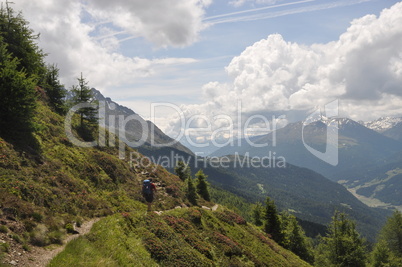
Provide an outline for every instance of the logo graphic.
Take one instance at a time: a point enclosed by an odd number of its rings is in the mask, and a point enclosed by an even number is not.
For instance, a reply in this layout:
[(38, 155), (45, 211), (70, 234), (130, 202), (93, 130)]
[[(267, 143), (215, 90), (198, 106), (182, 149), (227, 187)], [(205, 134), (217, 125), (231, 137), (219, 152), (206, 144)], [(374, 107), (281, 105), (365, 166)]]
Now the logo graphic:
[[(316, 157), (329, 164), (333, 166), (338, 166), (338, 121), (335, 119), (330, 119), (338, 116), (339, 112), (339, 106), (338, 99), (332, 102), (325, 105), (325, 109), (324, 116), (321, 112), (320, 109), (318, 109), (309, 115), (303, 123), (302, 132), (302, 140), (304, 145), (310, 153), (311, 153)], [(310, 146), (305, 142), (304, 133), (304, 128), (310, 124), (311, 124), (319, 120), (323, 121), (327, 126), (327, 130), (326, 147), (325, 152), (319, 151)]]

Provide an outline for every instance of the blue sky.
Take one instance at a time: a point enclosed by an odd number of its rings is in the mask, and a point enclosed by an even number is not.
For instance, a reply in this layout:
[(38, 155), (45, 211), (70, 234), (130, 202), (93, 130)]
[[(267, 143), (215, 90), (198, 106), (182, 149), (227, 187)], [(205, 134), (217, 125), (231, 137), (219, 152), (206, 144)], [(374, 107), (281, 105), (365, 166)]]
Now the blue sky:
[[(230, 116), (238, 100), (242, 101), (242, 114), (246, 116), (258, 114), (283, 114), (290, 118), (303, 109), (301, 118), (310, 111), (335, 99), (340, 99), (342, 114), (355, 119), (369, 120), (381, 116), (402, 116), (401, 108), (402, 54), (401, 5), (395, 5), (399, 1), (387, 0), (322, 0), (300, 1), (272, 0), (242, 0), (232, 1), (210, 0), (155, 0), (151, 1), (63, 0), (58, 1), (42, 0), (15, 0), (14, 8), (22, 11), (33, 29), (41, 34), (40, 45), (49, 54), (48, 62), (57, 64), (61, 71), (62, 81), (68, 89), (75, 83), (81, 71), (92, 86), (98, 89), (105, 95), (137, 112), (145, 118), (150, 118), (150, 103), (168, 102), (178, 105), (186, 118), (195, 114), (210, 116), (220, 113)], [(181, 128), (174, 110), (167, 108), (156, 111), (155, 123), (172, 136)], [(367, 62), (357, 59), (368, 52)], [(387, 53), (376, 56), (376, 52), (381, 50)], [(381, 43), (382, 34), (388, 42)], [(381, 16), (383, 9), (390, 9)], [(373, 40), (373, 45), (366, 45)]]

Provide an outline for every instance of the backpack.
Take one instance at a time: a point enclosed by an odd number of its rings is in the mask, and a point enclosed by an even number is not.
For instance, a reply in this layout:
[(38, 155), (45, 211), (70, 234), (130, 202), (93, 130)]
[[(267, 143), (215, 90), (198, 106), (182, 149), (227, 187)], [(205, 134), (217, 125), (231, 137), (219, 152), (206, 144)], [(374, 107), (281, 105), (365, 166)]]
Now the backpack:
[(151, 181), (147, 179), (148, 180), (144, 180), (143, 182), (142, 193), (146, 195), (150, 195), (154, 192), (152, 192)]

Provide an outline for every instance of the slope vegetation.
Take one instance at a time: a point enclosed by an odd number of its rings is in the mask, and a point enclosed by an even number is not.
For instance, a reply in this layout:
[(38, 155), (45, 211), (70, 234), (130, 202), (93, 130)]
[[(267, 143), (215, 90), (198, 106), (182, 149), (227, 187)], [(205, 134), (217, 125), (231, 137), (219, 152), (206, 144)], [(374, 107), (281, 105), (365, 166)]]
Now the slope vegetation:
[[(141, 262), (144, 265), (166, 264), (193, 265), (212, 265), (229, 266), (235, 264), (264, 264), (268, 262), (283, 266), (307, 266), (297, 256), (279, 246), (260, 230), (246, 223), (244, 219), (235, 213), (225, 210), (215, 212), (192, 208), (166, 212), (161, 215), (151, 214), (144, 216), (146, 208), (140, 193), (142, 180), (152, 177), (157, 185), (158, 192), (154, 207), (158, 210), (170, 210), (177, 206), (191, 206), (185, 195), (185, 184), (177, 177), (159, 166), (154, 165), (135, 152), (137, 162), (141, 160), (142, 164), (130, 164), (130, 153), (135, 151), (127, 147), (125, 160), (118, 159), (119, 151), (114, 147), (102, 147), (82, 148), (71, 143), (64, 132), (64, 118), (52, 112), (44, 101), (39, 101), (35, 119), (36, 129), (29, 142), (22, 141), (12, 143), (0, 138), (0, 220), (2, 225), (1, 240), (8, 240), (11, 236), (15, 242), (2, 245), (2, 261), (8, 262), (8, 254), (15, 250), (14, 246), (19, 246), (29, 252), (34, 245), (44, 247), (54, 244), (61, 244), (65, 236), (74, 232), (74, 225), (81, 225), (86, 219), (94, 217), (106, 217), (97, 224), (93, 233), (68, 245), (67, 254), (71, 247), (78, 246), (68, 260), (55, 258), (56, 266), (65, 266), (73, 264), (79, 266), (97, 266), (109, 263), (116, 266)], [(79, 139), (78, 127), (79, 119), (74, 118), (73, 123), (73, 133)], [(99, 133), (91, 131), (84, 135), (97, 139)], [(201, 205), (212, 206), (212, 203), (199, 201)]]
[(215, 211), (197, 208), (183, 208), (166, 212), (159, 215), (152, 213), (145, 214), (136, 212), (119, 214), (114, 215), (102, 220), (95, 225), (91, 233), (70, 243), (65, 250), (52, 261), (50, 266), (97, 266), (101, 265), (114, 266), (249, 266), (310, 266), (291, 253), (278, 245), (256, 228), (248, 223), (240, 216), (228, 210), (222, 209)]

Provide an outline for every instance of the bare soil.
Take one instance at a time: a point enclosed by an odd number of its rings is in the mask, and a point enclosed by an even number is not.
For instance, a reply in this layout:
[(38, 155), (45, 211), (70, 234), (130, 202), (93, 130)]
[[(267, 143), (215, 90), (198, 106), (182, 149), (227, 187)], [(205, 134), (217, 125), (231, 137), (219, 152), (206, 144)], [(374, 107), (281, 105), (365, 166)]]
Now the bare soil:
[[(78, 237), (89, 233), (94, 223), (98, 221), (101, 218), (96, 218), (89, 221), (84, 222), (80, 227), (76, 227), (77, 234), (72, 234), (67, 236), (63, 241), (63, 245), (52, 245), (44, 248), (40, 247), (30, 246), (29, 251), (23, 250), (22, 245), (15, 241), (10, 234), (0, 233), (0, 243), (5, 243), (5, 242), (9, 244), (9, 251), (6, 255), (2, 260), (3, 263), (10, 266), (36, 266), (40, 267), (45, 266), (59, 253), (64, 250), (65, 246), (72, 240)], [(19, 227), (18, 223), (14, 222), (14, 227), (17, 228)]]

